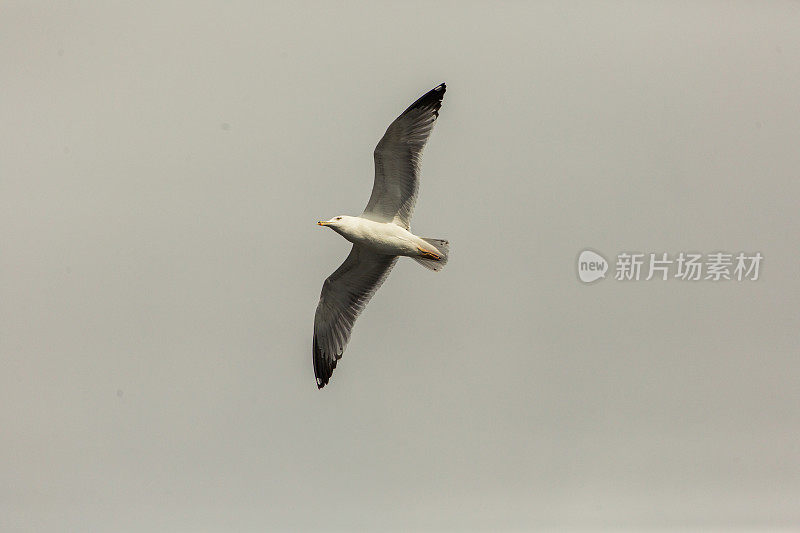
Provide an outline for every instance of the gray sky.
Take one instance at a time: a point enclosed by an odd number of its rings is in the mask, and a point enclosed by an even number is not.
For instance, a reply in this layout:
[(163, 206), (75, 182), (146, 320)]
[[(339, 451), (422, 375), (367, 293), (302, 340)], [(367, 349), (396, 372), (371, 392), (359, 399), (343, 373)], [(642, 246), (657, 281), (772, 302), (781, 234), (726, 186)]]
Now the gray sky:
[[(800, 281), (799, 275), (800, 4), (779, 2), (484, 3), (309, 4), (287, 8), (263, 2), (10, 3), (0, 7), (0, 414), (0, 528), (4, 531), (175, 531), (527, 529), (780, 529), (800, 524)], [(372, 150), (387, 126), (413, 100), (443, 80), (449, 85), (441, 115), (425, 153), (421, 191), (412, 228), (418, 234), (451, 240), (451, 262), (439, 275), (403, 259), (363, 314), (328, 388), (316, 390), (311, 361), (311, 325), (322, 282), (348, 253), (349, 244), (314, 221), (362, 211), (372, 185)], [(758, 282), (600, 281), (587, 286), (577, 280), (575, 258), (587, 246), (614, 260), (618, 252), (760, 252), (764, 258)]]

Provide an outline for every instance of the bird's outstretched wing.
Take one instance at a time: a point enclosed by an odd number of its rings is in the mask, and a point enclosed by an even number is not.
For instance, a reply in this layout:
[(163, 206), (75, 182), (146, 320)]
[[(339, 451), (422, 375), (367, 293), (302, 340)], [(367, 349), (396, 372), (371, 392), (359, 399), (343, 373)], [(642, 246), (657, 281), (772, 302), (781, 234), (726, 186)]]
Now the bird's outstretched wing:
[(387, 277), (398, 257), (379, 254), (358, 245), (353, 245), (351, 252), (340, 267), (325, 280), (315, 315), (313, 345), (313, 363), (318, 389), (324, 387), (328, 382), (349, 340), (352, 328), (357, 318), (370, 299)]
[(371, 196), (362, 217), (379, 222), (394, 222), (408, 230), (417, 196), (421, 153), (427, 141), (441, 106), (446, 87), (443, 82), (417, 100), (390, 125), (374, 151), (375, 171), (374, 185)]

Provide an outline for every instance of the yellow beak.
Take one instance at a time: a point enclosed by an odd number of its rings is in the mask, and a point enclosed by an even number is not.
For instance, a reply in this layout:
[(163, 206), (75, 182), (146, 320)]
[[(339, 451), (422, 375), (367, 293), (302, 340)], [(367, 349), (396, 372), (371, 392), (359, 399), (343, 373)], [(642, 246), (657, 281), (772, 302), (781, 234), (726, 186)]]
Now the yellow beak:
[(324, 226), (330, 224), (326, 221), (319, 221), (316, 223), (320, 226)]

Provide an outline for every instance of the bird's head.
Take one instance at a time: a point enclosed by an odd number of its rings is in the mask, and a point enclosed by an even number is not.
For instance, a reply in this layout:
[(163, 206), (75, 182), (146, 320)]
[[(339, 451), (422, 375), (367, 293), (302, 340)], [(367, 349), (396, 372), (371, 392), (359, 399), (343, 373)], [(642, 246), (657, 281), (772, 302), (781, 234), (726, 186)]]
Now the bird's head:
[(320, 226), (327, 226), (334, 227), (342, 225), (344, 222), (345, 216), (336, 216), (327, 221), (319, 221), (316, 223)]
[(351, 226), (352, 226), (354, 217), (343, 215), (339, 215), (341, 216), (336, 216), (327, 221), (321, 221), (317, 222), (318, 225), (323, 226), (329, 227), (338, 233), (342, 234), (346, 233)]

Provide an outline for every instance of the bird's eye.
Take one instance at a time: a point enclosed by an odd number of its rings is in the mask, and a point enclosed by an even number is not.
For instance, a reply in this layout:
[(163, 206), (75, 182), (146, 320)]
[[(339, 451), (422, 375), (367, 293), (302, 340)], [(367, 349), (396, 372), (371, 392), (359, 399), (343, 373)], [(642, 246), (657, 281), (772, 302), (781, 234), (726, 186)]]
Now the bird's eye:
[(336, 217), (335, 220), (341, 220), (342, 217)]

